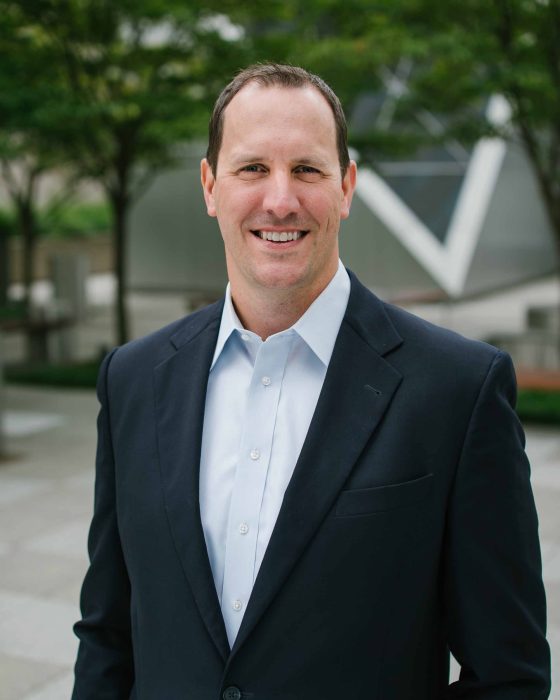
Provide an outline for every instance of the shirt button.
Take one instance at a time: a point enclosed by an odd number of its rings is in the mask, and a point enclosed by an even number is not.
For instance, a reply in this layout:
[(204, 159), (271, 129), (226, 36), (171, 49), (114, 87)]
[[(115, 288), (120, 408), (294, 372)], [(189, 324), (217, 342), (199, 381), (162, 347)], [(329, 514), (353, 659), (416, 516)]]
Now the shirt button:
[(244, 522), (239, 525), (239, 532), (243, 535), (247, 534), (249, 530), (249, 527), (247, 523)]
[(248, 334), (244, 333), (242, 334), (241, 335), (241, 339), (246, 342), (250, 340), (250, 336)]
[(260, 457), (260, 451), (257, 449), (252, 449), (250, 453), (250, 458), (253, 460), (258, 460)]
[(261, 380), (262, 384), (265, 386), (269, 386), (271, 383), (271, 378), (267, 376), (263, 376)]
[(238, 612), (242, 610), (243, 605), (242, 601), (238, 600), (234, 600), (232, 604), (233, 609)]

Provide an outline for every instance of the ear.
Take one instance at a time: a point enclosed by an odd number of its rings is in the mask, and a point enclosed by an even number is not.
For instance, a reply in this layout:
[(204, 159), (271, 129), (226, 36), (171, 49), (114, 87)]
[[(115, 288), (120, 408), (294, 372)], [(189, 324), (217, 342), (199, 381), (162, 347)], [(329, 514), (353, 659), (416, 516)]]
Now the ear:
[(349, 217), (352, 199), (356, 184), (357, 174), (357, 164), (352, 160), (349, 165), (342, 181), (342, 193), (341, 214), (340, 212), (341, 219), (345, 219)]
[(214, 190), (215, 180), (212, 168), (205, 157), (201, 162), (201, 182), (208, 215), (212, 217), (216, 217), (216, 211), (213, 192)]

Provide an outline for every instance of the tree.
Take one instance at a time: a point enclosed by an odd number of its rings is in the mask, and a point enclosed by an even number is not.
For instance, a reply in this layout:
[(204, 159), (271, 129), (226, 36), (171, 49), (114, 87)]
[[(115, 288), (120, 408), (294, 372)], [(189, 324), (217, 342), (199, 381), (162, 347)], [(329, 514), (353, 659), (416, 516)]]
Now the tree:
[[(221, 5), (252, 36), (254, 47), (270, 51), (268, 57), (295, 62), (319, 73), (334, 87), (349, 115), (361, 95), (387, 89), (388, 83), (400, 82), (392, 122), (399, 129), (388, 132), (381, 119), (367, 132), (350, 132), (350, 144), (358, 148), (362, 162), (375, 166), (376, 160), (385, 154), (412, 152), (432, 138), (441, 142), (456, 140), (468, 146), (482, 136), (497, 135), (520, 143), (533, 169), (560, 252), (560, 0), (363, 0), (309, 0), (305, 4), (292, 0), (270, 0), (266, 7), (269, 19), (260, 16), (258, 3), (236, 3), (226, 0)], [(508, 120), (498, 128), (486, 115), (482, 106), (495, 94), (504, 95), (512, 111)], [(441, 128), (432, 136), (418, 127), (417, 114), (427, 110), (442, 117)], [(405, 79), (395, 81), (398, 72), (403, 73)]]
[[(412, 150), (422, 143), (427, 133), (416, 128), (416, 117), (423, 109), (442, 116), (445, 126), (436, 136), (439, 141), (456, 139), (468, 145), (482, 136), (498, 135), (521, 144), (534, 172), (560, 253), (560, 0), (416, 0), (347, 0), (344, 4), (328, 0), (311, 0), (302, 11), (296, 2), (291, 11), (292, 31), (306, 39), (296, 44), (290, 57), (316, 70), (332, 83), (350, 112), (359, 94), (381, 88), (384, 74), (394, 77), (396, 66), (406, 64), (406, 84), (395, 107), (399, 133), (392, 134), (377, 126), (366, 134), (350, 134), (351, 142), (359, 147), (364, 161), (374, 163), (378, 154), (393, 150)], [(510, 106), (510, 117), (501, 127), (490, 121), (481, 107), (494, 94), (503, 94)]]
[(8, 301), (9, 277), (10, 264), (9, 259), (9, 238), (11, 231), (11, 222), (8, 217), (2, 212), (0, 212), (0, 308), (6, 305)]
[(101, 183), (112, 210), (117, 289), (115, 318), (117, 342), (126, 342), (129, 333), (125, 301), (126, 271), (127, 220), (131, 205), (145, 190), (159, 171), (169, 166), (177, 156), (177, 144), (204, 133), (210, 106), (218, 89), (242, 60), (239, 42), (224, 37), (206, 3), (155, 0), (35, 0), (24, 3), (27, 19), (41, 32), (65, 74), (71, 97), (65, 104), (67, 110), (65, 148), (75, 165), (78, 176), (92, 178)]
[[(406, 66), (406, 90), (401, 90), (395, 111), (398, 133), (390, 132), (379, 122), (366, 133), (350, 132), (351, 144), (358, 147), (362, 161), (374, 165), (381, 154), (414, 150), (426, 140), (426, 132), (416, 128), (415, 115), (425, 108), (444, 117), (445, 126), (435, 138), (471, 142), (483, 135), (496, 134), (520, 141), (533, 167), (560, 248), (560, 67), (560, 0), (431, 0), (310, 0), (304, 4), (293, 0), (272, 0), (264, 6), (258, 2), (149, 0), (23, 0), (17, 3), (1, 0), (2, 5), (21, 8), (25, 29), (43, 53), (48, 50), (49, 68), (65, 76), (67, 93), (63, 93), (56, 112), (64, 130), (63, 148), (75, 164), (77, 175), (99, 180), (112, 207), (117, 292), (117, 341), (124, 342), (128, 335), (125, 301), (127, 218), (132, 202), (144, 191), (155, 174), (175, 160), (177, 143), (203, 135), (212, 101), (235, 70), (257, 60), (293, 61), (320, 73), (334, 86), (349, 114), (361, 94), (379, 91), (397, 66)], [(511, 120), (499, 129), (485, 118), (482, 104), (496, 92), (505, 95), (511, 107)]]
[[(18, 4), (0, 0), (0, 117), (0, 174), (3, 186), (15, 213), (16, 227), (22, 239), (23, 249), (23, 272), (24, 306), (28, 315), (34, 274), (35, 248), (38, 234), (37, 215), (40, 182), (45, 174), (53, 169), (64, 165), (65, 157), (60, 145), (64, 137), (61, 106), (64, 102), (64, 89), (48, 48), (41, 40), (40, 35), (25, 24)], [(4, 231), (4, 245), (8, 246)]]
[[(508, 122), (497, 130), (498, 135), (517, 141), (523, 147), (535, 175), (560, 252), (560, 0), (503, 0), (458, 2), (454, 0), (439, 6), (428, 0), (418, 3), (408, 2), (401, 21), (419, 38), (414, 58), (416, 66), (410, 81), (411, 102), (421, 107), (429, 106), (450, 118), (448, 133), (461, 137), (494, 132), (497, 128), (488, 122), (479, 109), (482, 101), (492, 94), (501, 94), (507, 99), (511, 112)], [(433, 12), (432, 21), (427, 22), (427, 12)]]

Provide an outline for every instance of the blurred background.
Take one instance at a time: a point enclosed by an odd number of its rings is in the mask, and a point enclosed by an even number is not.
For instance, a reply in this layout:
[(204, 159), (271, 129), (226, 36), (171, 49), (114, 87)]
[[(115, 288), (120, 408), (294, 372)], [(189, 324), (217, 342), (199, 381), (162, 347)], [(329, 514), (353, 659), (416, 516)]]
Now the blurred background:
[[(207, 218), (199, 184), (199, 162), (205, 151), (208, 118), (216, 96), (237, 70), (255, 61), (291, 62), (322, 75), (340, 96), (347, 115), (352, 153), (360, 168), (352, 214), (340, 233), (341, 258), (375, 293), (428, 319), (506, 349), (514, 358), (519, 382), (518, 411), (525, 427), (539, 517), (554, 666), (560, 651), (560, 0), (322, 0), (257, 2), (149, 0), (0, 0), (0, 700), (58, 700), (69, 696), (76, 645), (70, 628), (78, 616), (79, 587), (86, 567), (86, 535), (92, 508), (96, 402), (94, 388), (99, 361), (109, 348), (157, 328), (221, 296), (227, 283), (222, 244), (215, 220)], [(560, 700), (556, 684), (551, 697)]]

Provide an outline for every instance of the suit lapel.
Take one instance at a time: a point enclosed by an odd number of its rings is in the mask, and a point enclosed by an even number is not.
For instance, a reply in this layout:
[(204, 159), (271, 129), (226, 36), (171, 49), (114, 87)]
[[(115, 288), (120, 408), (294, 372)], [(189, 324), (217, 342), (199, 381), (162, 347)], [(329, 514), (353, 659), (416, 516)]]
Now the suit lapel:
[(244, 642), (277, 593), (334, 502), (362, 451), (381, 420), (402, 377), (382, 356), (403, 342), (388, 318), (380, 301), (372, 295), (351, 274), (352, 288), (347, 311), (341, 327), (314, 415), (291, 480), (285, 494), (282, 506), (233, 649), (230, 660)]
[(225, 660), (229, 653), (229, 646), (209, 561), (201, 521), (199, 503), (199, 468), (202, 431), (208, 374), (215, 346), (221, 314), (221, 305), (216, 305), (187, 320), (185, 327), (170, 339), (177, 351), (154, 369), (158, 447), (165, 504), (171, 531), (179, 557), (204, 623), (221, 656)]
[(199, 474), (201, 441), (208, 374), (217, 338), (222, 306), (216, 305), (188, 319), (184, 327), (170, 339), (176, 351), (154, 369), (158, 447), (165, 504), (171, 531), (179, 557), (203, 621), (221, 657), (230, 662), (270, 604), (334, 502), (364, 447), (382, 418), (401, 379), (400, 374), (382, 357), (402, 342), (383, 309), (383, 305), (351, 275), (352, 287), (347, 311), (338, 336), (318, 403), (304, 444), (289, 485), (245, 614), (231, 654), (206, 548), (199, 507)]

